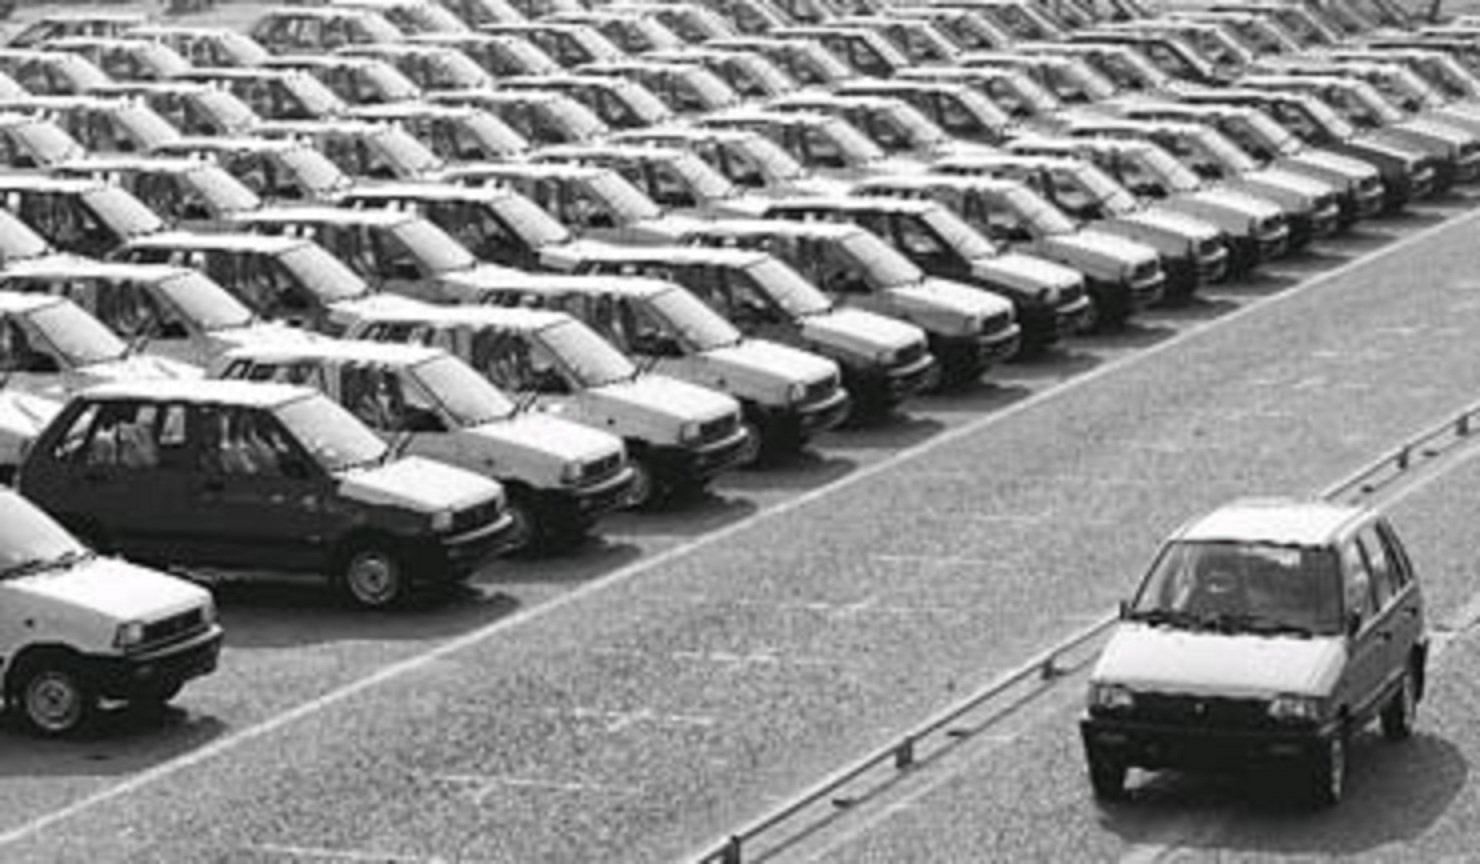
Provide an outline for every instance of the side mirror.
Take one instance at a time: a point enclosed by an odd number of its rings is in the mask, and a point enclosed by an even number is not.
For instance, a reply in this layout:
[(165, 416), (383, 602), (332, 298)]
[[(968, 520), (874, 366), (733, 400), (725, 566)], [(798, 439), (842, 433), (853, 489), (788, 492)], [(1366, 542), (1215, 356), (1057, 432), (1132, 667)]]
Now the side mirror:
[(170, 321), (162, 324), (156, 338), (159, 339), (186, 339), (189, 335), (186, 326), (182, 323), (178, 321)]
[(1131, 191), (1138, 196), (1142, 197), (1157, 198), (1162, 198), (1166, 197), (1167, 193), (1164, 187), (1160, 184), (1153, 181), (1144, 181), (1132, 185)]
[(211, 217), (210, 209), (204, 204), (199, 202), (193, 202), (184, 205), (181, 211), (180, 218), (186, 220), (209, 220)]
[(592, 213), (584, 220), (585, 224), (588, 228), (601, 229), (609, 229), (617, 227), (615, 220), (610, 213), (597, 211)]
[(1034, 239), (1030, 230), (1024, 226), (1020, 224), (1007, 228), (1004, 233), (1007, 240), (1011, 242), (1030, 242)]
[(1222, 169), (1217, 165), (1210, 163), (1198, 163), (1193, 166), (1196, 174), (1201, 178), (1213, 180), (1222, 179), (1223, 173)]

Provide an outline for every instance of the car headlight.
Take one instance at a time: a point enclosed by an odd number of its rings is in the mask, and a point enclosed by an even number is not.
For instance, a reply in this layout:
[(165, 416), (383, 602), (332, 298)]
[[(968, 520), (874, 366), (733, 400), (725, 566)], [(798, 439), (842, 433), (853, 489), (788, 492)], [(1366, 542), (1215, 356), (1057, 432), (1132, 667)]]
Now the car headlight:
[(1127, 710), (1134, 706), (1135, 700), (1133, 692), (1124, 685), (1097, 682), (1090, 685), (1088, 695), (1088, 704), (1091, 709), (1095, 708), (1114, 711)]
[(137, 621), (129, 621), (119, 625), (116, 631), (114, 639), (114, 647), (120, 650), (128, 650), (140, 646), (144, 641), (145, 626), (143, 622)]
[(801, 382), (793, 382), (787, 386), (786, 395), (786, 401), (791, 404), (796, 404), (802, 402), (806, 396), (807, 386)]
[(211, 625), (217, 622), (218, 614), (217, 609), (212, 599), (207, 599), (201, 609), (201, 620), (207, 625)]
[(444, 532), (449, 531), (453, 528), (454, 515), (451, 510), (442, 510), (432, 514), (431, 520), (431, 530), (434, 532)]
[(584, 469), (582, 464), (578, 462), (568, 462), (562, 466), (560, 474), (560, 480), (563, 485), (575, 485), (579, 483), (583, 477)]
[(680, 443), (685, 444), (697, 443), (701, 436), (700, 427), (700, 423), (696, 421), (686, 421), (680, 425), (679, 432), (679, 439)]
[(1322, 700), (1317, 697), (1293, 694), (1280, 694), (1270, 701), (1267, 712), (1272, 719), (1284, 721), (1302, 721), (1315, 722), (1320, 719), (1322, 711)]
[(1042, 287), (1037, 290), (1034, 295), (1036, 302), (1043, 304), (1049, 304), (1054, 302), (1055, 298), (1055, 290), (1051, 287)]
[(895, 358), (895, 352), (891, 349), (882, 349), (876, 352), (874, 359), (877, 364), (887, 366), (893, 365)]

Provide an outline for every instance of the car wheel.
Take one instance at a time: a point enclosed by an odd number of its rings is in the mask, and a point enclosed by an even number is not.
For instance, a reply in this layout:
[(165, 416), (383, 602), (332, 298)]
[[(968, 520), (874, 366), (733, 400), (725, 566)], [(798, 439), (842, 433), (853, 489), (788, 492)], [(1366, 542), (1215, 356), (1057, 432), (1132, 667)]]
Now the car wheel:
[(342, 589), (348, 599), (357, 605), (365, 608), (380, 609), (392, 606), (403, 600), (408, 592), (408, 577), (398, 556), (382, 543), (370, 543), (357, 548), (346, 558), (340, 578)]
[(1340, 802), (1344, 795), (1346, 779), (1347, 744), (1345, 735), (1339, 730), (1327, 740), (1324, 747), (1312, 757), (1310, 784), (1310, 801), (1317, 808), (1333, 806)]
[(628, 506), (633, 509), (640, 509), (654, 503), (658, 497), (658, 486), (652, 465), (645, 458), (635, 458), (630, 461), (633, 472), (633, 479), (628, 495)]
[(1128, 768), (1121, 760), (1092, 752), (1088, 753), (1088, 769), (1091, 785), (1095, 798), (1102, 801), (1119, 801), (1125, 798), (1125, 781)]
[(53, 737), (74, 734), (85, 726), (96, 711), (97, 697), (91, 686), (73, 665), (58, 659), (47, 659), (29, 667), (23, 675), (17, 690), (26, 723), (35, 731), (44, 736)]
[(1399, 741), (1409, 738), (1412, 734), (1415, 722), (1417, 706), (1416, 683), (1411, 669), (1405, 671), (1398, 690), (1381, 713), (1380, 724), (1384, 737), (1391, 741)]
[(544, 535), (530, 500), (523, 494), (510, 494), (506, 504), (506, 511), (512, 521), (513, 548), (518, 552), (529, 553), (541, 551), (544, 544)]
[(742, 421), (741, 426), (747, 434), (747, 440), (738, 460), (738, 466), (754, 466), (762, 462), (766, 455), (768, 455), (767, 440), (760, 425), (753, 421)]

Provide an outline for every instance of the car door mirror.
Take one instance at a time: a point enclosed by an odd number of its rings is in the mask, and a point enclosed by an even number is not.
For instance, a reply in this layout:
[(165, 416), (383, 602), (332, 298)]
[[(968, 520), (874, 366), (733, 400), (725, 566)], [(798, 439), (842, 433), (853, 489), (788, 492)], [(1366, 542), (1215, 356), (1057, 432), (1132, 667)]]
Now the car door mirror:
[(596, 211), (591, 213), (583, 220), (588, 228), (597, 229), (610, 229), (616, 227), (615, 219), (608, 213), (600, 211)]
[(181, 219), (186, 220), (207, 220), (211, 219), (211, 214), (209, 209), (204, 203), (196, 202), (192, 202), (183, 206), (181, 213)]
[(534, 390), (544, 394), (566, 394), (570, 392), (568, 383), (558, 370), (551, 368), (539, 370), (534, 373)]

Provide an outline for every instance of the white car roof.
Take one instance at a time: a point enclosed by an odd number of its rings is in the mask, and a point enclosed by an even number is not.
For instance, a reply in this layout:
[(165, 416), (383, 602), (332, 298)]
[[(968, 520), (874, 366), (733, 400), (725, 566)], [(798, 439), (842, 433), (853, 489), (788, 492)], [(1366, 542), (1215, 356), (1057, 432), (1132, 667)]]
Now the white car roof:
[(189, 402), (196, 404), (227, 404), (253, 407), (270, 408), (308, 396), (316, 395), (317, 391), (306, 387), (266, 382), (226, 381), (210, 379), (172, 379), (168, 380), (140, 380), (113, 382), (95, 386), (84, 392), (87, 397), (110, 399), (143, 399), (157, 401)]
[(251, 345), (234, 349), (226, 355), (231, 358), (245, 358), (260, 362), (290, 362), (308, 360), (365, 362), (396, 366), (408, 366), (439, 357), (448, 355), (443, 349), (429, 346), (361, 340), (317, 339), (300, 343)]
[(1274, 499), (1248, 499), (1232, 502), (1184, 526), (1173, 539), (1188, 541), (1247, 541), (1310, 546), (1327, 544), (1340, 536), (1344, 529), (1367, 512), (1363, 508), (1315, 500), (1278, 498)]

